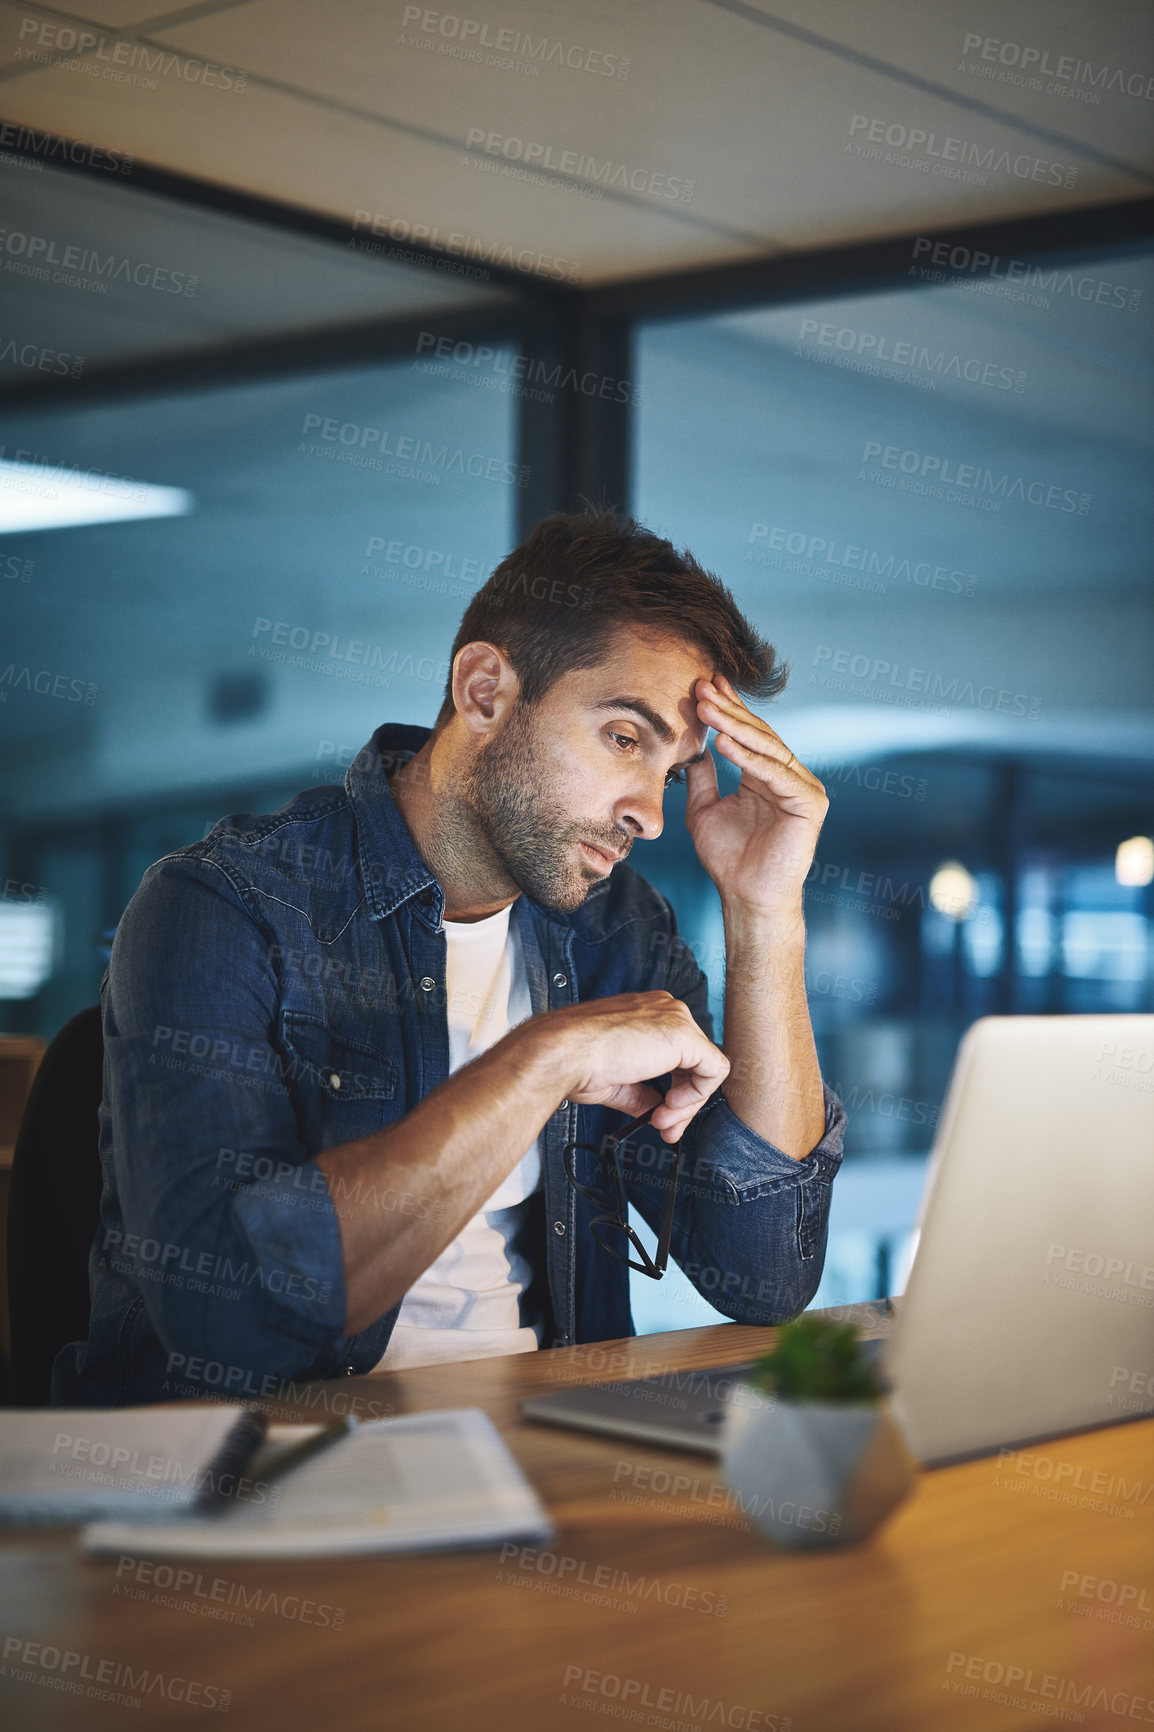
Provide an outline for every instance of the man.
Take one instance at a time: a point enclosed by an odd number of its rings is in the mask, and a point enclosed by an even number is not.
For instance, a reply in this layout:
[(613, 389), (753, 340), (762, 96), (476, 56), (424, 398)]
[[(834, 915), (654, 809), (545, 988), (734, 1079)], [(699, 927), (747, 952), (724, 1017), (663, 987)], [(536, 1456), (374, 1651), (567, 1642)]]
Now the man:
[[(465, 612), (436, 729), (382, 726), (349, 771), (344, 788), (306, 791), (270, 817), (233, 817), (148, 870), (121, 923), (103, 993), (106, 1064), (100, 1135), (106, 1183), (91, 1266), (93, 1301), (89, 1338), (57, 1357), (55, 1400), (109, 1405), (191, 1393), (268, 1394), (285, 1382), (630, 1335), (628, 1268), (589, 1227), (597, 1208), (570, 1185), (562, 1157), (570, 1140), (594, 1146), (582, 1183), (607, 1188), (601, 1138), (654, 1108), (625, 1165), (631, 1201), (656, 1228), (679, 1139), (682, 1168), (671, 1251), (707, 1299), (736, 1320), (768, 1324), (803, 1308), (819, 1282), (845, 1115), (820, 1078), (804, 992), (802, 890), (827, 805), (822, 785), (738, 695), (776, 696), (786, 673), (721, 584), (690, 557), (629, 520), (554, 516), (499, 565)], [(706, 979), (680, 939), (669, 904), (623, 860), (636, 842), (660, 835), (665, 786), (686, 777), (688, 828), (722, 901), (726, 942), (725, 1051), (711, 1042)], [(708, 729), (741, 776), (738, 791), (720, 799)]]

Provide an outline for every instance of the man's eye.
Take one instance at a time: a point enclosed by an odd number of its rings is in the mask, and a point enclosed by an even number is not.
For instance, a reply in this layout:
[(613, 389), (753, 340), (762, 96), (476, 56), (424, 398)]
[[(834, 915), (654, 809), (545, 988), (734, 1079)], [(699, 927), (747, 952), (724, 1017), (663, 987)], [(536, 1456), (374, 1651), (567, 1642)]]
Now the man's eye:
[[(636, 737), (623, 735), (616, 732), (610, 731), (609, 738), (623, 750), (630, 754), (639, 747), (640, 743)], [(665, 782), (666, 788), (683, 783), (685, 779), (683, 771), (677, 770), (671, 770), (666, 773)]]

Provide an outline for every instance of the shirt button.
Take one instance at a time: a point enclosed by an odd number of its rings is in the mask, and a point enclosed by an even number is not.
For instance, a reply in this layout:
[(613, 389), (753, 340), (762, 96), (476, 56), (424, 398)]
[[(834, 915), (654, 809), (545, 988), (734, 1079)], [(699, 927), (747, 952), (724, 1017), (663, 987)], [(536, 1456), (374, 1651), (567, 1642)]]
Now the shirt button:
[(558, 988), (564, 988), (568, 983), (568, 977), (563, 973), (559, 972), (552, 975), (552, 984)]
[(560, 1236), (564, 1236), (566, 1232), (566, 1227), (564, 1222), (556, 1220), (553, 1224), (553, 1229), (556, 1235)]
[(341, 1089), (341, 1079), (338, 1073), (330, 1073), (329, 1080), (330, 1086), (335, 1090)]
[(351, 1364), (346, 1364), (342, 1369), (343, 1375), (350, 1376), (356, 1375), (355, 1367)]
[(436, 983), (435, 978), (428, 976), (424, 976), (420, 981), (420, 986), (422, 990), (428, 992), (434, 990)]

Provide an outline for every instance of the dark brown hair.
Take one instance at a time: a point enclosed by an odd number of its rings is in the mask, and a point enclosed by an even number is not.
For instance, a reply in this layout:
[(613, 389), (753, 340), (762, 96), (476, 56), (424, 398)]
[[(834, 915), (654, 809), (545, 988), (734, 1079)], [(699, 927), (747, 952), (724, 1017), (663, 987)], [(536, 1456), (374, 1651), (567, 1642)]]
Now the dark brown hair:
[(452, 664), (463, 645), (481, 640), (500, 646), (519, 678), (521, 702), (537, 703), (559, 677), (575, 669), (595, 666), (607, 653), (611, 636), (621, 627), (638, 626), (671, 632), (699, 648), (711, 659), (713, 671), (723, 674), (744, 695), (764, 700), (778, 696), (787, 681), (788, 668), (739, 610), (730, 591), (687, 552), (683, 552), (627, 516), (592, 512), (587, 515), (556, 514), (542, 521), (497, 567), (466, 608), (452, 646), (449, 677), (437, 727), (453, 718)]

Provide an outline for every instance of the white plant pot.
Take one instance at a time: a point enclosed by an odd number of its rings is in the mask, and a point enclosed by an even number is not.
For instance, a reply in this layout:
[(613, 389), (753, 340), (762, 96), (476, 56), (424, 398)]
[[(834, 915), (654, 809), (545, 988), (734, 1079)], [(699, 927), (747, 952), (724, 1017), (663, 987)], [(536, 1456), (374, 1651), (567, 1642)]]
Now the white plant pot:
[(729, 1404), (722, 1444), (721, 1474), (741, 1510), (764, 1536), (783, 1548), (809, 1548), (848, 1543), (863, 1539), (906, 1498), (913, 1486), (917, 1465), (885, 1400), (872, 1403), (802, 1402), (770, 1396), (763, 1407)]

